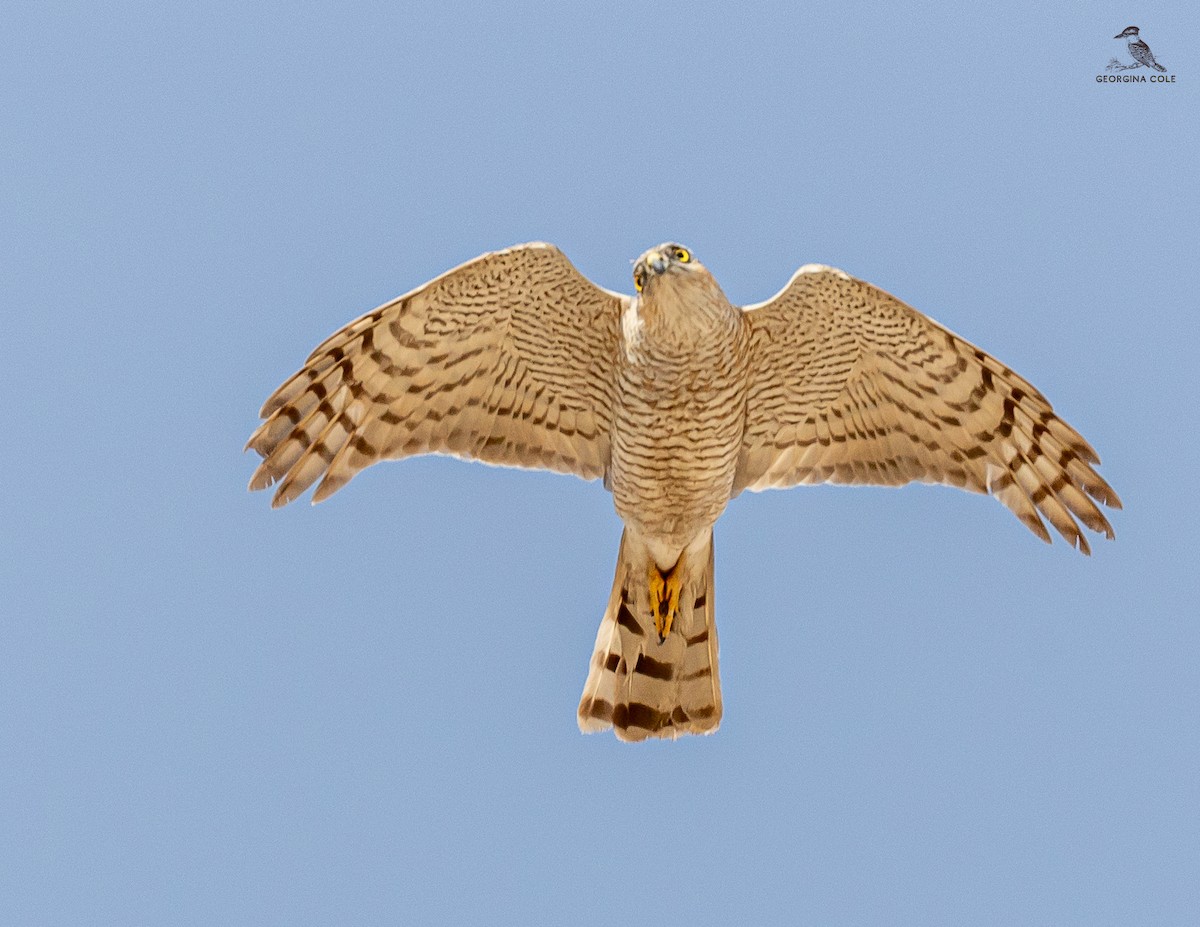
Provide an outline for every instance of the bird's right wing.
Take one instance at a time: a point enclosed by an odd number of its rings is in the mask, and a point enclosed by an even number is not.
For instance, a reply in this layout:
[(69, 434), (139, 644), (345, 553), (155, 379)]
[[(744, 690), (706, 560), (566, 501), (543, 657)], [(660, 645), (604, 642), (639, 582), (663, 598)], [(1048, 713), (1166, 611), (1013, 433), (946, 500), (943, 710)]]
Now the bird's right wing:
[(557, 248), (540, 242), (483, 255), (353, 321), (318, 346), (301, 369), (274, 392), (259, 412), (264, 421), (247, 444), (264, 458), (250, 482), (252, 491), (278, 484), (272, 505), (288, 504), (323, 476), (312, 501), (326, 499), (363, 468), (380, 460), (436, 452), (510, 466), (551, 469), (593, 479), (603, 475), (608, 462), (612, 398), (620, 316), (627, 297), (602, 289), (580, 274)]
[(752, 332), (751, 381), (744, 438), (734, 492), (815, 483), (899, 485), (913, 481), (947, 484), (996, 496), (1042, 539), (1050, 541), (1040, 513), (1074, 546), (1087, 554), (1089, 546), (1075, 519), (1111, 538), (1113, 530), (1093, 500), (1119, 508), (1118, 496), (1092, 467), (1100, 461), (1088, 443), (1056, 414), (1043, 394), (1005, 365), (887, 293), (833, 268), (808, 264), (770, 302), (745, 308)]

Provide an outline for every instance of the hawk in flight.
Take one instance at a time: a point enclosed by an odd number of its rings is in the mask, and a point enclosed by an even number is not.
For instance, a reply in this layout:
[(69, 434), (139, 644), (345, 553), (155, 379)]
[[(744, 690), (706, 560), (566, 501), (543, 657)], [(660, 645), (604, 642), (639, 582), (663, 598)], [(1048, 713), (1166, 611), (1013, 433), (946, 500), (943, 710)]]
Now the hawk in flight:
[(897, 299), (835, 268), (807, 264), (768, 302), (734, 307), (709, 271), (683, 246), (671, 242), (646, 251), (633, 266), (634, 296), (611, 292), (590, 282), (551, 244), (531, 243), (480, 256), (353, 321), (324, 341), (266, 401), (248, 446), (264, 458), (250, 481), (251, 491), (275, 486), (273, 506), (287, 505), (316, 482), (313, 503), (328, 498), (362, 469), (381, 460), (435, 452), (507, 466), (542, 468), (605, 481), (624, 526), (612, 591), (602, 620), (577, 716), (583, 732), (611, 729), (624, 741), (715, 731), (722, 715), (714, 608), (713, 524), (739, 492), (817, 483), (896, 485), (919, 480), (993, 494), (1042, 540), (1051, 541), (1044, 521), (1085, 555), (1090, 548), (1080, 525), (1113, 538), (1113, 530), (1096, 503), (1120, 508), (1119, 498), (1094, 469), (1098, 455), (1037, 389), (1003, 364)]

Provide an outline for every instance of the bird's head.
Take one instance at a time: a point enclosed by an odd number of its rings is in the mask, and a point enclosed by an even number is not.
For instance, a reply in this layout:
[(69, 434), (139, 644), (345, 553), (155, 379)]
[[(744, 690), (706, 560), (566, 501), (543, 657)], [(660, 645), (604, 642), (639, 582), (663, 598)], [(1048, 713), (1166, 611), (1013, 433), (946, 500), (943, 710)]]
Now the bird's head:
[(707, 275), (705, 267), (694, 259), (689, 249), (677, 243), (663, 243), (644, 252), (634, 263), (633, 278), (635, 287), (639, 294), (656, 291), (663, 285), (660, 281), (667, 280), (667, 285), (685, 282), (689, 277), (694, 278), (698, 274)]
[(635, 317), (661, 336), (681, 343), (703, 337), (714, 324), (730, 324), (731, 319), (740, 318), (740, 313), (732, 307), (709, 271), (695, 259), (689, 249), (671, 241), (645, 251), (634, 263), (633, 278), (637, 296), (631, 305)]
[(1128, 37), (1137, 37), (1139, 34), (1139, 29), (1135, 26), (1129, 26), (1122, 32), (1116, 36), (1113, 37), (1117, 39)]

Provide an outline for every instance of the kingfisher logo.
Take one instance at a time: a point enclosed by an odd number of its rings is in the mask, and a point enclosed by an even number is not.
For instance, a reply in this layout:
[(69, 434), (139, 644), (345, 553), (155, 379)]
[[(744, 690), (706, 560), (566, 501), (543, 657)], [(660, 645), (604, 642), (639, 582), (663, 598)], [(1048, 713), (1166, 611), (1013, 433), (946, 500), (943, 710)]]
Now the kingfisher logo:
[[(1129, 26), (1113, 38), (1124, 39), (1131, 62), (1126, 63), (1116, 57), (1111, 58), (1105, 70), (1109, 73), (1096, 75), (1096, 81), (1102, 83), (1146, 83), (1171, 84), (1175, 83), (1175, 74), (1167, 74), (1167, 68), (1155, 58), (1148, 44), (1140, 38), (1138, 26)], [(1125, 73), (1138, 71), (1141, 73)]]

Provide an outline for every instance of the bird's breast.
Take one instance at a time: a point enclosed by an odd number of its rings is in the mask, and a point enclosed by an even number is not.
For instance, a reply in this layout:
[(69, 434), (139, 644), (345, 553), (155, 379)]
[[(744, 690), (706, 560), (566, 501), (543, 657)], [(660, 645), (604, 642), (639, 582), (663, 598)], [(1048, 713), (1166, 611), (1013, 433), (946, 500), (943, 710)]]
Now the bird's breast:
[(636, 351), (626, 352), (619, 367), (613, 425), (610, 482), (618, 514), (644, 536), (678, 543), (681, 550), (698, 532), (712, 525), (729, 500), (741, 445), (748, 380), (749, 338), (739, 325), (686, 351), (654, 344), (643, 339)]

